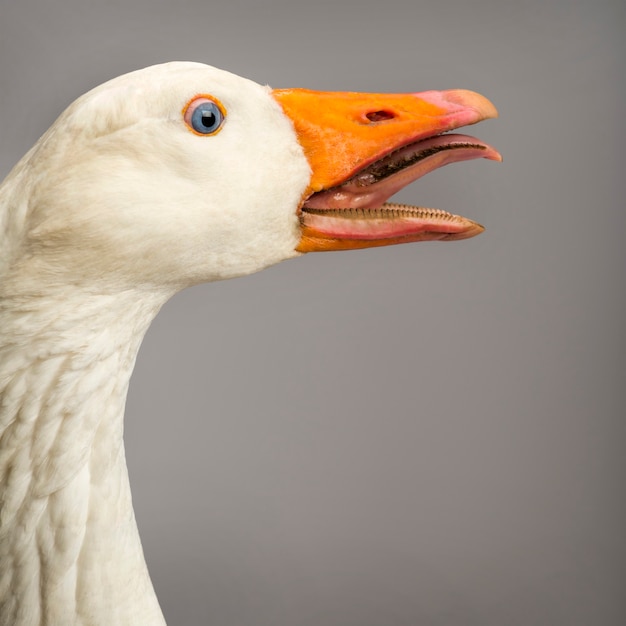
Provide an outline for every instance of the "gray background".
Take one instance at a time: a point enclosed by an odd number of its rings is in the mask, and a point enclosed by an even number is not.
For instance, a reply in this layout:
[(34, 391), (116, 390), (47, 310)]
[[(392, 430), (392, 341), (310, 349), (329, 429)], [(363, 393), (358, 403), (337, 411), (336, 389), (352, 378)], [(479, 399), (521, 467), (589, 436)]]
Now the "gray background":
[(491, 97), (502, 116), (474, 130), (501, 150), (505, 163), (470, 162), (437, 171), (402, 193), (400, 200), (459, 211), (484, 223), (489, 230), (479, 238), (452, 244), (431, 243), (357, 252), (310, 255), (247, 278), (194, 288), (175, 297), (158, 316), (142, 348), (128, 403), (126, 439), (136, 510), (148, 561), (164, 612), (172, 626), (383, 626), (622, 625), (626, 623), (624, 470), (625, 302), (624, 110), (625, 8), (623, 1), (449, 0), (445, 2), (292, 0), (211, 2), (196, 0), (30, 1), (0, 2), (0, 174), (4, 175), (70, 101), (89, 88), (120, 73), (165, 60), (199, 60), (278, 87), (400, 92), (438, 88), (472, 88)]

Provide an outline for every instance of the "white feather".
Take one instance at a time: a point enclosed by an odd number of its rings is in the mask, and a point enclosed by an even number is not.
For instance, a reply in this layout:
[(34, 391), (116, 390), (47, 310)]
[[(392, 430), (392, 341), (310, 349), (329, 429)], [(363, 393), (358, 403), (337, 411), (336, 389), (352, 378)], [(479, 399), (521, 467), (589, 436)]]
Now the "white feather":
[[(9, 175), (0, 188), (0, 562), (0, 622), (1, 626), (66, 625), (147, 626), (165, 624), (146, 569), (133, 513), (122, 439), (124, 407), (128, 383), (142, 338), (161, 305), (184, 286), (247, 274), (294, 256), (299, 237), (296, 209), (310, 179), (310, 169), (290, 122), (265, 87), (208, 66), (191, 63), (169, 63), (125, 75), (96, 88), (72, 104)], [(222, 130), (214, 136), (196, 136), (185, 125), (181, 114), (187, 102), (199, 94), (209, 94), (222, 102), (227, 114)]]

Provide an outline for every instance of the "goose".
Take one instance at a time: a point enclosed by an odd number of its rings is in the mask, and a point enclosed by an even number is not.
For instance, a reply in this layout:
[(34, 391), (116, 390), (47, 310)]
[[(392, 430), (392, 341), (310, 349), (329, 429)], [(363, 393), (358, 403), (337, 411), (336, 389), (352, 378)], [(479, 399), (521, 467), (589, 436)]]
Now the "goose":
[(476, 138), (448, 131), (498, 115), (492, 104), (477, 93), (461, 90), (398, 94), (367, 94), (271, 88), (201, 63), (171, 62), (132, 72), (100, 85), (72, 103), (9, 174), (0, 187), (0, 618), (1, 626), (64, 625), (151, 626), (165, 624), (147, 569), (133, 511), (122, 435), (124, 408), (129, 380), (143, 336), (162, 305), (175, 293), (190, 285), (245, 275), (308, 252), (352, 249), (426, 240), (459, 240), (483, 231), (476, 222), (447, 212), (386, 202), (396, 191), (434, 169), (453, 162), (481, 157), (500, 161), (497, 150)]

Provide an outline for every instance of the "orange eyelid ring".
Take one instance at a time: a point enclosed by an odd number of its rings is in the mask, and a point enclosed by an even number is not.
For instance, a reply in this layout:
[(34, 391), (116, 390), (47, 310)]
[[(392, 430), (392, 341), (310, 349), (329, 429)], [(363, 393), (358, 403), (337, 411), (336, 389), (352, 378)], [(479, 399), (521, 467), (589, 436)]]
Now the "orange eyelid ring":
[(188, 130), (194, 134), (202, 137), (213, 136), (220, 131), (226, 118), (226, 110), (223, 104), (214, 96), (207, 94), (197, 94), (186, 103), (182, 110), (182, 115)]

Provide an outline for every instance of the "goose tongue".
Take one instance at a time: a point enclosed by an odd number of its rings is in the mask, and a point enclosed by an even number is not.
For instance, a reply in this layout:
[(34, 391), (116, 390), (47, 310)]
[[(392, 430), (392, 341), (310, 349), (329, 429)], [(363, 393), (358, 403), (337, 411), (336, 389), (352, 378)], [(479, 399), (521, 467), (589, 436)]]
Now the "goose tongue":
[(312, 194), (303, 204), (303, 209), (379, 208), (390, 197), (405, 186), (434, 170), (448, 164), (460, 161), (481, 158), (500, 160), (500, 156), (494, 148), (468, 135), (454, 134), (440, 135), (405, 146), (366, 167), (344, 183), (330, 189)]

